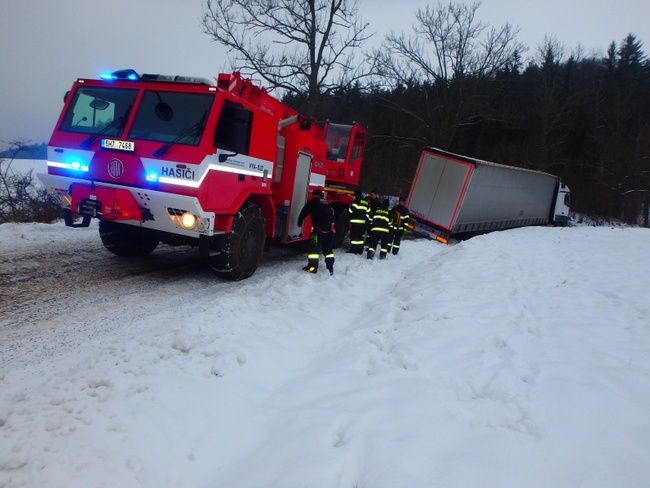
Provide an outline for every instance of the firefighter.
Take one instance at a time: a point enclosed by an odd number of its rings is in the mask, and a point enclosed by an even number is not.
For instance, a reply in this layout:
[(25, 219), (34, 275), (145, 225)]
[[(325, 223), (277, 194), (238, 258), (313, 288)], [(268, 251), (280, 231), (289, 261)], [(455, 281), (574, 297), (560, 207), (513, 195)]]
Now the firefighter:
[(391, 220), (392, 228), (391, 235), (389, 240), (388, 249), (393, 255), (397, 255), (399, 251), (402, 236), (406, 233), (409, 228), (410, 218), (410, 213), (408, 209), (405, 205), (405, 196), (399, 196), (398, 200), (398, 204), (391, 209)]
[(381, 207), (381, 202), (379, 199), (379, 195), (378, 190), (374, 189), (372, 189), (369, 195), (368, 204), (371, 216), (374, 212), (376, 210)]
[(304, 205), (298, 217), (298, 225), (302, 226), (303, 222), (307, 216), (311, 216), (312, 230), (309, 243), (308, 260), (308, 264), (302, 269), (311, 273), (317, 273), (319, 262), (319, 244), (325, 259), (326, 266), (332, 276), (334, 269), (333, 267), (335, 259), (333, 250), (335, 229), (335, 216), (334, 211), (330, 204), (323, 197), (323, 192), (319, 187), (313, 191), (311, 199)]
[(369, 221), (369, 209), (368, 202), (363, 196), (361, 191), (358, 189), (354, 192), (355, 198), (348, 210), (349, 214), (350, 232), (350, 248), (348, 253), (359, 254), (363, 253), (366, 231)]
[(366, 235), (365, 244), (368, 244), (369, 237), (371, 231), (372, 221), (375, 212), (381, 205), (378, 195), (379, 195), (378, 190), (374, 189), (370, 191), (368, 202), (368, 222), (366, 230)]
[(379, 208), (375, 211), (371, 226), (371, 230), (368, 243), (367, 259), (373, 259), (378, 245), (379, 243), (381, 245), (380, 250), (379, 259), (383, 259), (386, 257), (388, 250), (388, 242), (391, 228), (390, 223), (389, 199), (385, 199), (382, 203), (381, 208)]

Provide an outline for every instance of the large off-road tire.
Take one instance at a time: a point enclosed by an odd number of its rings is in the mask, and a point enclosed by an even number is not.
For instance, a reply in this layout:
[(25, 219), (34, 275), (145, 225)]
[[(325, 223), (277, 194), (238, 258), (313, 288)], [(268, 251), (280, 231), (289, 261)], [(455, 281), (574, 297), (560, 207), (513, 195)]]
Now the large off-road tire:
[(340, 214), (336, 223), (336, 232), (334, 240), (334, 248), (340, 248), (343, 244), (349, 229), (349, 214), (346, 208)]
[(211, 257), (209, 259), (210, 265), (217, 275), (225, 279), (236, 281), (250, 277), (256, 270), (262, 258), (264, 246), (265, 232), (265, 219), (260, 207), (247, 201), (241, 208), (236, 216), (230, 233), (213, 237)]
[(110, 221), (99, 221), (99, 234), (105, 248), (113, 254), (123, 257), (131, 257), (144, 256), (149, 254), (156, 248), (159, 243), (159, 238), (153, 231), (143, 228)]

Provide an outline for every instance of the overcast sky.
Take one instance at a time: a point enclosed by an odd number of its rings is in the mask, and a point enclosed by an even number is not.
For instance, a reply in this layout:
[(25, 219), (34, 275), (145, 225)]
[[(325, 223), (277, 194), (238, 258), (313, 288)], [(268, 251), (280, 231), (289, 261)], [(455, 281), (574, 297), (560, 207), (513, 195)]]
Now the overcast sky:
[[(200, 30), (201, 0), (0, 0), (0, 142), (28, 139), (34, 142), (47, 142), (62, 106), (63, 96), (77, 77), (96, 77), (103, 72), (131, 67), (141, 73), (179, 74), (214, 78), (219, 72), (228, 71), (229, 63), (223, 49)], [(554, 36), (570, 50), (581, 44), (587, 54), (596, 49), (604, 53), (612, 41), (619, 42), (632, 31), (644, 44), (644, 52), (650, 52), (650, 0), (484, 0), (478, 12), (479, 19), (497, 27), (507, 22), (521, 28), (518, 39), (530, 47), (529, 54), (533, 54), (546, 35)], [(361, 0), (360, 14), (370, 25), (377, 43), (390, 28), (398, 32), (410, 30), (416, 9), (438, 2), (421, 0)]]

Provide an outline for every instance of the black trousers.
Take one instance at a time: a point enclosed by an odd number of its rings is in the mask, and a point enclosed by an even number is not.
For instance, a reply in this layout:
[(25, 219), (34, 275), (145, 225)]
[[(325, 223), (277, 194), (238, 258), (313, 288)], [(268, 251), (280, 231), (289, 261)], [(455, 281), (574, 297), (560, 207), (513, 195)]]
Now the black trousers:
[(399, 251), (402, 237), (403, 233), (402, 229), (394, 229), (391, 233), (391, 237), (389, 241), (388, 251), (390, 252), (392, 248), (392, 254), (396, 255)]
[(364, 236), (366, 229), (366, 223), (360, 224), (351, 224), (350, 231), (350, 251), (356, 254), (362, 254), (364, 246)]
[(378, 244), (381, 243), (380, 254), (380, 258), (385, 258), (387, 254), (388, 250), (389, 236), (389, 232), (374, 231), (370, 233), (368, 244), (368, 253), (367, 257), (371, 260), (374, 255)]
[(310, 238), (308, 256), (308, 266), (316, 270), (318, 269), (320, 250), (325, 257), (326, 266), (328, 270), (332, 271), (335, 259), (333, 250), (335, 234), (334, 231), (324, 232), (314, 229)]

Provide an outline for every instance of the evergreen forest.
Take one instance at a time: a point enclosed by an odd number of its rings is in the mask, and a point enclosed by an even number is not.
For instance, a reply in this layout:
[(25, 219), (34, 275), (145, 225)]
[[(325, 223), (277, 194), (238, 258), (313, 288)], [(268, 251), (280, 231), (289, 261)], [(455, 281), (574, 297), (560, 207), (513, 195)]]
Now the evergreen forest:
[[(365, 193), (376, 187), (382, 195), (408, 194), (422, 149), (433, 147), (479, 159), (557, 174), (571, 188), (573, 212), (650, 227), (650, 61), (643, 49), (643, 43), (632, 32), (619, 42), (613, 41), (604, 54), (585, 54), (580, 47), (569, 54), (556, 38), (546, 38), (533, 54), (516, 39), (518, 31), (507, 24), (498, 29), (477, 21), (476, 12), (480, 4), (440, 4), (416, 11), (418, 26), (410, 36), (389, 33), (379, 49), (364, 53), (363, 60), (341, 57), (347, 48), (359, 52), (369, 37), (365, 32), (367, 26), (354, 22), (358, 0), (320, 0), (315, 4), (291, 0), (275, 1), (277, 12), (283, 12), (282, 22), (264, 10), (250, 12), (245, 0), (207, 0), (206, 7), (215, 9), (204, 19), (205, 32), (236, 53), (232, 67), (257, 73), (271, 89), (279, 89), (285, 103), (305, 115), (340, 123), (358, 122), (369, 130), (360, 186)], [(319, 28), (315, 8), (329, 3), (331, 19), (349, 19), (343, 28), (352, 35), (345, 41), (328, 31), (321, 31), (321, 45), (311, 33)], [(286, 36), (285, 50), (270, 56), (269, 45), (255, 41), (245, 49), (242, 43), (248, 32), (257, 28), (257, 32)], [(18, 144), (0, 157), (36, 157), (45, 152), (45, 144), (26, 147)], [(243, 17), (236, 17), (229, 8), (237, 4)], [(327, 84), (337, 69), (341, 77)]]
[[(326, 96), (318, 107), (318, 112), (337, 122), (357, 121), (368, 129), (369, 137), (361, 180), (362, 189), (378, 188), (382, 195), (408, 194), (420, 153), (424, 147), (434, 147), (480, 159), (548, 172), (560, 176), (573, 192), (573, 211), (647, 226), (650, 197), (650, 64), (639, 40), (631, 33), (618, 45), (613, 41), (605, 56), (565, 55), (557, 42), (547, 41), (535, 60), (523, 67), (516, 51), (505, 65), (487, 76), (483, 73), (419, 80), (402, 80), (389, 88), (370, 87), (359, 83)], [(285, 101), (299, 110), (309, 110), (298, 98), (287, 96)]]

